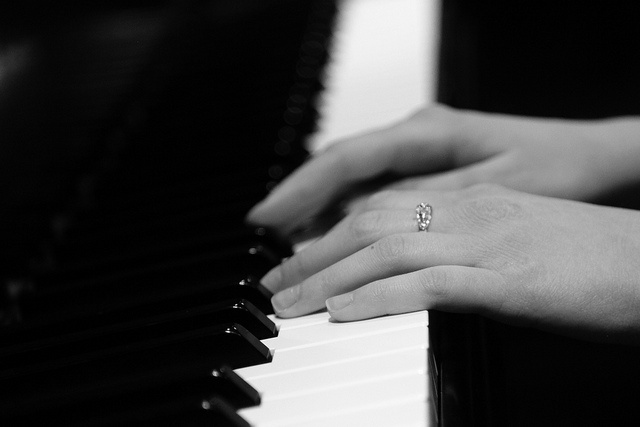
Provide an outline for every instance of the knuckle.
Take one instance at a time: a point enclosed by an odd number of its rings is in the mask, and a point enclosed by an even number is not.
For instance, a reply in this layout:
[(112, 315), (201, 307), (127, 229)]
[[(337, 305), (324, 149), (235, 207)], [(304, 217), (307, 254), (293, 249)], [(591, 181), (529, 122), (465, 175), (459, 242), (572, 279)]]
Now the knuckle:
[(298, 279), (306, 276), (307, 266), (303, 256), (299, 255), (294, 255), (283, 262), (281, 266), (281, 271), (282, 275), (283, 283), (294, 283), (300, 280)]
[(475, 183), (469, 186), (463, 190), (466, 194), (470, 196), (487, 195), (492, 195), (502, 193), (506, 191), (506, 188), (498, 184), (492, 183), (483, 182), (481, 183)]
[(325, 273), (317, 274), (317, 280), (314, 280), (314, 287), (318, 290), (321, 295), (325, 297), (332, 296), (336, 294), (336, 282), (333, 276), (329, 274)]
[(386, 286), (381, 281), (377, 281), (370, 284), (370, 292), (372, 299), (378, 303), (385, 303), (388, 298), (388, 290)]
[(367, 211), (353, 216), (348, 226), (348, 230), (349, 236), (357, 242), (370, 241), (371, 239), (381, 235), (383, 228), (383, 223), (380, 211)]
[(447, 301), (451, 291), (447, 276), (443, 270), (436, 268), (427, 268), (418, 272), (418, 283), (422, 291), (428, 298), (430, 300), (436, 303), (442, 301)]
[(523, 205), (508, 198), (496, 195), (484, 195), (464, 200), (458, 204), (458, 214), (460, 218), (462, 226), (475, 227), (485, 227), (497, 224), (503, 225), (510, 222), (522, 220), (527, 214)]
[(416, 298), (412, 298), (407, 302), (406, 297), (412, 295), (406, 287), (406, 283), (400, 283), (393, 281), (386, 281), (382, 280), (374, 282), (369, 285), (369, 297), (372, 303), (381, 308), (384, 314), (390, 314), (407, 311), (407, 309), (413, 308), (413, 304), (416, 302)]
[(396, 265), (404, 256), (407, 250), (407, 245), (406, 238), (402, 235), (390, 235), (381, 239), (371, 247), (375, 250), (376, 256), (382, 263), (389, 265)]

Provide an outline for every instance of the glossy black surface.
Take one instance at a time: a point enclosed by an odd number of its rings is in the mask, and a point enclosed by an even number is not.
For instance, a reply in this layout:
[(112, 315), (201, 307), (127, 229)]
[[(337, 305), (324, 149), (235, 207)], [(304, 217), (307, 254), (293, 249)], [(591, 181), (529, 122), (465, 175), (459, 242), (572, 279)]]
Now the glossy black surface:
[[(589, 119), (640, 113), (640, 55), (640, 28), (637, 24), (640, 8), (638, 2), (604, 2), (510, 1), (475, 2), (468, 0), (445, 0), (443, 4), (438, 100), (457, 108), (531, 116)], [(446, 426), (635, 425), (640, 416), (637, 397), (640, 393), (640, 348), (587, 342), (530, 329), (510, 327), (480, 317), (438, 313), (430, 318), (434, 352), (439, 366), (441, 425)], [(640, 188), (636, 184), (597, 203), (640, 209)]]
[(146, 340), (132, 344), (122, 344), (107, 349), (97, 350), (79, 354), (70, 354), (64, 358), (31, 364), (25, 367), (4, 367), (0, 371), (0, 380), (4, 386), (1, 391), (4, 404), (11, 402), (12, 396), (22, 397), (31, 394), (35, 401), (51, 393), (68, 393), (79, 387), (122, 380), (131, 376), (159, 373), (171, 366), (184, 366), (195, 372), (206, 375), (216, 367), (227, 364), (233, 368), (249, 366), (269, 362), (271, 358), (270, 350), (240, 325), (220, 324)]
[(334, 4), (324, 0), (228, 0), (216, 1), (66, 2), (58, 7), (32, 0), (12, 8), (0, 5), (0, 66), (10, 59), (0, 95), (0, 155), (0, 189), (6, 190), (0, 208), (9, 213), (0, 224), (0, 237), (13, 253), (0, 261), (0, 361), (0, 423), (4, 425), (154, 425), (247, 425), (234, 410), (260, 402), (258, 393), (236, 377), (230, 369), (270, 361), (271, 353), (258, 341), (278, 333), (265, 315), (272, 312), (269, 293), (257, 280), (292, 251), (288, 243), (264, 229), (244, 225), (245, 212), (305, 158), (304, 137), (313, 130), (318, 79), (328, 48)]
[[(135, 319), (127, 321), (124, 316), (120, 316), (108, 323), (106, 319), (101, 319), (105, 326), (100, 328), (95, 326), (80, 332), (64, 334), (52, 334), (44, 338), (43, 331), (33, 331), (32, 336), (38, 337), (22, 344), (7, 346), (5, 342), (0, 350), (0, 366), (9, 366), (13, 368), (26, 367), (43, 362), (50, 363), (55, 360), (62, 359), (71, 354), (76, 356), (126, 345), (133, 345), (143, 341), (186, 332), (225, 322), (231, 322), (243, 325), (252, 334), (259, 339), (272, 338), (277, 335), (277, 329), (271, 321), (247, 301), (242, 300), (195, 306), (178, 311), (172, 310), (151, 316), (145, 316), (143, 312), (138, 313)], [(20, 333), (19, 338), (24, 340), (26, 333)]]
[[(230, 368), (224, 367), (205, 374), (186, 369), (174, 370), (167, 370), (151, 375), (139, 375), (129, 376), (125, 380), (108, 384), (92, 384), (67, 393), (62, 392), (49, 395), (37, 402), (37, 414), (33, 411), (34, 401), (25, 399), (15, 399), (10, 408), (5, 408), (5, 419), (13, 425), (27, 425), (45, 419), (51, 425), (118, 425), (138, 422), (142, 419), (154, 420), (158, 425), (167, 425), (163, 417), (169, 414), (165, 410), (171, 407), (170, 414), (182, 413), (182, 420), (171, 417), (173, 425), (190, 425), (193, 417), (207, 419), (220, 420), (216, 426), (232, 421), (238, 422), (239, 417), (230, 415), (238, 409), (260, 404), (260, 397), (256, 390), (237, 377)], [(217, 408), (215, 402), (224, 401), (223, 408)], [(210, 410), (209, 414), (198, 414), (203, 410)]]

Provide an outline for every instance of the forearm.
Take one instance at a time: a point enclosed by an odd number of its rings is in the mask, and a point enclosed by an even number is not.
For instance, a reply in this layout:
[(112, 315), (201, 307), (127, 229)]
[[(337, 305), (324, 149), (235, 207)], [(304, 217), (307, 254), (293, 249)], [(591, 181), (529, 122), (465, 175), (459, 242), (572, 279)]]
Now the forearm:
[(535, 118), (468, 111), (452, 112), (463, 117), (462, 144), (457, 150), (462, 163), (457, 168), (493, 159), (500, 159), (504, 162), (494, 168), (485, 168), (474, 177), (474, 182), (494, 182), (516, 189), (537, 194), (583, 201), (595, 201), (608, 198), (613, 191), (631, 185), (640, 183), (640, 117), (622, 117), (594, 120), (572, 120), (549, 118)]

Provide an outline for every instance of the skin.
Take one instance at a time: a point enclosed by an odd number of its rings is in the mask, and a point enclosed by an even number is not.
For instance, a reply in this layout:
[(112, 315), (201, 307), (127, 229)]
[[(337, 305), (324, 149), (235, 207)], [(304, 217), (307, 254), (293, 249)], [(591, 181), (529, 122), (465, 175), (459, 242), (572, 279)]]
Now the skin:
[[(289, 235), (314, 223), (322, 223), (323, 213), (342, 206), (344, 217), (330, 226), (324, 236), (276, 267), (261, 280), (275, 294), (272, 301), (277, 314), (283, 318), (303, 315), (326, 307), (335, 321), (347, 321), (424, 309), (477, 313), (508, 323), (539, 328), (593, 340), (640, 344), (640, 212), (582, 203), (620, 186), (640, 179), (639, 121), (628, 118), (586, 122), (523, 118), (454, 110), (436, 105), (423, 110), (395, 126), (344, 141), (307, 162), (248, 215), (248, 222), (269, 225)], [(433, 205), (433, 218), (428, 232), (417, 232), (414, 208), (420, 201)], [(378, 177), (392, 173), (396, 180), (376, 188)], [(367, 183), (367, 191), (354, 196)]]

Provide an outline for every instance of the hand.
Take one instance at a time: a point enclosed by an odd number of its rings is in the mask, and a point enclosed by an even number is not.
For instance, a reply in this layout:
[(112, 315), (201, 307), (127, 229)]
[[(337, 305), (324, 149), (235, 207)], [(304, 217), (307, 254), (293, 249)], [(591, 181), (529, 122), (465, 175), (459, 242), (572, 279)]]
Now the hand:
[[(250, 212), (248, 222), (271, 226), (288, 236), (312, 224), (316, 226), (325, 211), (350, 198), (366, 184), (366, 193), (384, 188), (397, 189), (450, 190), (464, 188), (477, 183), (493, 183), (536, 194), (580, 200), (591, 200), (628, 181), (640, 178), (640, 146), (637, 142), (640, 126), (637, 121), (620, 119), (596, 121), (575, 121), (552, 119), (538, 119), (456, 110), (442, 106), (430, 106), (395, 126), (343, 141), (316, 155), (272, 192), (269, 197)], [(397, 180), (392, 185), (381, 184), (379, 178), (391, 175)]]
[[(424, 191), (385, 191), (372, 196), (360, 210), (347, 216), (322, 238), (286, 260), (263, 278), (262, 283), (276, 293), (272, 300), (277, 315), (283, 317), (300, 316), (326, 307), (334, 320), (347, 321), (424, 309), (477, 313), (508, 323), (556, 331), (593, 340), (640, 342), (640, 212), (526, 194), (491, 185), (483, 185), (452, 192)], [(418, 232), (413, 209), (421, 201), (433, 206), (433, 218), (428, 232)]]

